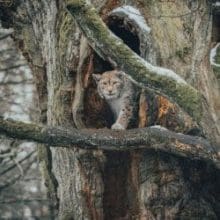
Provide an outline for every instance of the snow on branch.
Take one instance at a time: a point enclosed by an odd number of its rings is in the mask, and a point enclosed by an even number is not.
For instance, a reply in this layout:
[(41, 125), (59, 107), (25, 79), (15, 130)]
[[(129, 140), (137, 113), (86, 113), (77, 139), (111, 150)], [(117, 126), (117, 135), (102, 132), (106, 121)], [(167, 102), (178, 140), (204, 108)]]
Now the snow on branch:
[(211, 49), (210, 54), (210, 61), (211, 65), (216, 67), (220, 67), (220, 63), (216, 63), (216, 57), (218, 48), (220, 51), (219, 46), (220, 48), (220, 43), (217, 43), (215, 47)]
[(127, 5), (114, 9), (111, 13), (111, 15), (115, 15), (122, 18), (126, 17), (134, 23), (136, 24), (136, 26), (142, 29), (142, 31), (149, 33), (151, 30), (151, 29), (147, 24), (144, 18), (141, 14), (139, 10), (131, 6)]
[(172, 132), (164, 128), (156, 126), (139, 129), (133, 129), (124, 131), (120, 131), (105, 129), (84, 129), (80, 130), (76, 129), (68, 129), (61, 127), (51, 127), (34, 124), (20, 122), (12, 120), (5, 120), (0, 116), (0, 134), (8, 137), (48, 144), (44, 146), (63, 147), (77, 147), (88, 150), (99, 149), (109, 151), (125, 151), (139, 149), (152, 149), (170, 153), (179, 156), (194, 160), (202, 160), (208, 163), (213, 164), (220, 170), (220, 155), (217, 154), (212, 147), (209, 142), (202, 138)]
[[(76, 21), (81, 30), (87, 39), (92, 48), (104, 59), (108, 61), (113, 65), (127, 73), (135, 83), (142, 87), (149, 87), (153, 89), (157, 92), (167, 96), (181, 107), (198, 122), (199, 122), (202, 113), (201, 108), (201, 99), (200, 95), (196, 89), (186, 83), (184, 79), (183, 79), (171, 70), (151, 65), (150, 63), (144, 60), (123, 43), (123, 41), (112, 33), (98, 15), (94, 7), (85, 0), (66, 0), (67, 8)], [(127, 10), (123, 10), (123, 12), (128, 14)], [(121, 12), (123, 9), (116, 9)], [(142, 18), (140, 22), (144, 22)], [(138, 10), (136, 13), (140, 13)], [(137, 19), (133, 17), (132, 19)]]

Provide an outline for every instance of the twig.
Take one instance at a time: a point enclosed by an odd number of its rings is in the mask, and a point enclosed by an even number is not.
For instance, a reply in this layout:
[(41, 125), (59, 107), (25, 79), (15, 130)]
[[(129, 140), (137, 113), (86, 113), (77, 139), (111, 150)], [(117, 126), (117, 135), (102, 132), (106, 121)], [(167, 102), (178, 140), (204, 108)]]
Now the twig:
[[(1, 172), (0, 175), (1, 176), (8, 172), (16, 167), (18, 163), (20, 164), (24, 161), (31, 157), (36, 151), (35, 149), (34, 151), (33, 151), (27, 155), (22, 159), (20, 160), (16, 163), (15, 163), (6, 169)], [(23, 170), (22, 171), (23, 173)]]
[(20, 161), (18, 161), (13, 158), (14, 159), (12, 159), (20, 171), (22, 177), (23, 175), (24, 177), (24, 171), (19, 162)]
[(27, 66), (27, 64), (23, 63), (25, 64), (20, 64), (7, 67), (3, 68), (0, 68), (0, 71), (6, 71), (17, 68), (24, 66)]
[[(15, 183), (22, 177), (24, 177), (20, 174), (15, 175), (12, 179), (8, 180), (7, 181), (7, 182), (1, 185), (0, 186), (0, 191), (10, 186)], [(31, 166), (36, 160), (36, 158), (32, 159), (34, 160), (31, 160), (24, 170), (24, 174), (28, 171)]]

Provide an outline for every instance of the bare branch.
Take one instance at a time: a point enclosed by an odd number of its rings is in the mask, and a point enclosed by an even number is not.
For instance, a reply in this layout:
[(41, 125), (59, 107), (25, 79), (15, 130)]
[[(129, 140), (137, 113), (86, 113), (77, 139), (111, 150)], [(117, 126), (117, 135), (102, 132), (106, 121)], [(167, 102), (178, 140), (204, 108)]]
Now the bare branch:
[[(19, 174), (15, 174), (11, 179), (7, 179), (5, 183), (4, 181), (3, 184), (1, 181), (0, 188), (0, 192), (6, 188), (16, 183), (19, 179), (23, 177), (23, 175)], [(33, 163), (36, 162), (36, 158), (33, 159), (27, 163), (25, 168), (23, 170), (25, 175), (27, 173)]]
[(26, 156), (22, 159), (13, 164), (9, 167), (1, 172), (0, 175), (1, 176), (5, 174), (11, 170), (15, 168), (16, 168), (17, 165), (22, 163), (26, 160), (30, 158), (36, 151), (35, 150), (31, 152)]
[(42, 202), (49, 203), (50, 201), (46, 199), (36, 198), (31, 199), (27, 198), (23, 199), (24, 198), (19, 199), (21, 198), (16, 199), (18, 198), (11, 198), (13, 199), (9, 199), (0, 201), (0, 204), (10, 204), (17, 203), (22, 204), (20, 203), (24, 204), (22, 203), (38, 202)]
[(97, 149), (112, 151), (123, 151), (139, 149), (154, 149), (195, 160), (199, 159), (213, 164), (220, 169), (220, 157), (214, 150), (208, 141), (202, 138), (172, 132), (164, 128), (155, 126), (141, 129), (134, 129), (123, 131), (117, 131), (105, 129), (84, 129), (80, 130), (74, 129), (67, 129), (59, 127), (48, 127), (35, 124), (31, 124), (0, 118), (0, 134), (4, 134), (8, 137), (34, 141), (47, 144), (50, 146), (63, 147), (77, 147), (88, 150)]
[(0, 33), (0, 40), (6, 39), (7, 37), (11, 36), (12, 32), (9, 32), (4, 34)]
[(8, 71), (9, 70), (18, 68), (23, 66), (27, 66), (27, 64), (26, 63), (23, 63), (19, 64), (6, 67), (0, 68), (0, 71)]
[(23, 83), (28, 84), (33, 84), (33, 81), (29, 79), (25, 79), (23, 80), (16, 81), (12, 80), (3, 82), (0, 82), (0, 86), (12, 85), (23, 84)]

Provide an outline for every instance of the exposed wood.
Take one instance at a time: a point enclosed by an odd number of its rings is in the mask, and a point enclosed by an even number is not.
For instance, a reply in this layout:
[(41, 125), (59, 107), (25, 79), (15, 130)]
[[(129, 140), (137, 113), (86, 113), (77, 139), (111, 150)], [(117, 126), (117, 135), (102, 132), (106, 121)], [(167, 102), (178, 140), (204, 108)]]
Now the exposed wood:
[(150, 90), (142, 90), (139, 101), (139, 115), (138, 113), (139, 121), (139, 127), (148, 127), (152, 125), (159, 125), (168, 129), (172, 131), (187, 134), (193, 131), (197, 131), (198, 132), (193, 134), (199, 136), (204, 136), (204, 132), (194, 120), (176, 104), (170, 102), (169, 100), (162, 96), (157, 95)]
[(125, 131), (117, 131), (105, 129), (93, 130), (95, 129), (84, 129), (80, 130), (76, 129), (69, 129), (58, 127), (52, 127), (26, 123), (9, 120), (5, 120), (1, 118), (0, 121), (0, 133), (10, 137), (34, 141), (47, 144), (58, 147), (62, 146), (69, 147), (76, 146), (82, 149), (98, 149), (114, 151), (121, 151), (141, 149), (151, 149), (158, 150), (191, 159), (199, 160), (203, 160), (207, 162), (212, 163), (218, 168), (220, 168), (220, 157), (214, 150), (207, 140), (203, 139), (203, 138), (186, 135), (178, 133), (172, 132), (164, 128), (156, 126), (139, 129), (133, 129)]

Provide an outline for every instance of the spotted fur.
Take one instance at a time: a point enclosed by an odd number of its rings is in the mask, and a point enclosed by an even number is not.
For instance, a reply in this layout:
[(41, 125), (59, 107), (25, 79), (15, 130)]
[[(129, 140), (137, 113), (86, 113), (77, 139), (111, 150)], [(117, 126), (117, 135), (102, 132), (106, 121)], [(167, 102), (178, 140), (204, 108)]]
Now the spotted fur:
[(94, 78), (97, 84), (97, 89), (100, 96), (100, 97), (105, 99), (109, 105), (114, 115), (115, 123), (110, 127), (113, 129), (121, 130), (125, 130), (127, 128), (130, 121), (132, 117), (134, 109), (133, 105), (134, 93), (134, 89), (132, 83), (127, 78), (125, 73), (121, 71), (115, 70), (111, 71), (107, 71), (102, 74), (93, 74), (93, 78)]

